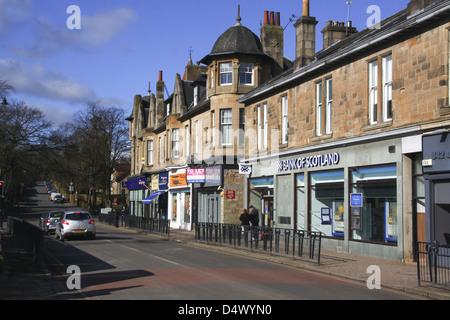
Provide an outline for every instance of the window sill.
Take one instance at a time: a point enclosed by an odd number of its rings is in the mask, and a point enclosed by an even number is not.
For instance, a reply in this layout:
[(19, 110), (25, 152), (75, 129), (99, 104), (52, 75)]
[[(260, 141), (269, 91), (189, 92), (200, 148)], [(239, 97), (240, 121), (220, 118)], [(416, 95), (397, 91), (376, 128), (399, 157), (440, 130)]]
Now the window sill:
[(313, 142), (317, 142), (331, 139), (333, 138), (333, 134), (331, 133), (332, 134), (327, 134), (320, 136), (313, 137), (311, 140)]
[(444, 107), (440, 107), (439, 111), (439, 115), (443, 116), (446, 115), (450, 115), (450, 106), (442, 106)]
[(370, 124), (362, 127), (363, 132), (369, 131), (376, 130), (384, 128), (390, 127), (393, 125), (393, 121), (391, 120), (389, 120), (387, 121), (375, 124)]

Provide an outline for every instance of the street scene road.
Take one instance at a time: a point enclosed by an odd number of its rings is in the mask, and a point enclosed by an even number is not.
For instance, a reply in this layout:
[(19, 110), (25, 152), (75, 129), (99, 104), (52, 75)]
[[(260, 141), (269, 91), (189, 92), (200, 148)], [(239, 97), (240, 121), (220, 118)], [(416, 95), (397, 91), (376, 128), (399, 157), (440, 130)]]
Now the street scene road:
[[(117, 228), (96, 222), (97, 234), (96, 240), (74, 239), (61, 242), (52, 235), (46, 236), (44, 242), (46, 262), (55, 277), (70, 291), (70, 287), (75, 288), (77, 298), (99, 300), (113, 299), (118, 300), (229, 300), (239, 301), (252, 300), (296, 300), (303, 299), (314, 300), (333, 299), (337, 300), (346, 299), (409, 299), (410, 297), (382, 290), (369, 290), (366, 286), (330, 277), (253, 258), (226, 253), (217, 248), (197, 245), (189, 245), (146, 234), (141, 234), (131, 229)], [(58, 208), (69, 210), (70, 204), (54, 204), (49, 202), (44, 185), (41, 183), (30, 189), (22, 205), (27, 206), (23, 217), (37, 225), (40, 213)], [(75, 273), (71, 270), (80, 270), (79, 276)]]

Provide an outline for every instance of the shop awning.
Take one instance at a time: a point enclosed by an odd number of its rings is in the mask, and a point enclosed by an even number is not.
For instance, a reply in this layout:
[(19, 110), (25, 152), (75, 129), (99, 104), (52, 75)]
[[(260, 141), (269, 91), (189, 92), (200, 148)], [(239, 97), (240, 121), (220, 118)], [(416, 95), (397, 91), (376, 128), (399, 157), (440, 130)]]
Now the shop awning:
[(141, 201), (145, 204), (150, 204), (152, 201), (153, 200), (165, 192), (167, 191), (157, 191), (151, 195), (143, 200)]

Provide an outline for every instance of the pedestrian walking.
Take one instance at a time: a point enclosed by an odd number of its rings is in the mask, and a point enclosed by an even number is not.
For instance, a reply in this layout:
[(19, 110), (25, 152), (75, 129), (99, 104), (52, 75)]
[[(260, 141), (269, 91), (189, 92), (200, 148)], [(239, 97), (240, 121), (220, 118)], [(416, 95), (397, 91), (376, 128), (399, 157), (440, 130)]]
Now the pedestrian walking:
[(126, 207), (124, 205), (122, 208), (122, 212), (121, 210), (120, 214), (122, 218), (122, 226), (126, 225), (125, 224), (125, 221), (127, 213)]
[(252, 205), (251, 204), (249, 208), (250, 210), (250, 221), (252, 225), (253, 226), (258, 226), (259, 224), (259, 211)]
[(249, 215), (247, 210), (245, 209), (243, 209), (243, 212), (240, 217), (241, 225), (243, 226), (250, 225), (250, 215)]

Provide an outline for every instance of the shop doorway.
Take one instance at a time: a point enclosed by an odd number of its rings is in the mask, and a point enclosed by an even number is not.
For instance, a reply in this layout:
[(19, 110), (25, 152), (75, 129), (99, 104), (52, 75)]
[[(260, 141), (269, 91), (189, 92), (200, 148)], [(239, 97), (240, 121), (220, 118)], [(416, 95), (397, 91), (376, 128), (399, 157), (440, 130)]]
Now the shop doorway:
[(220, 222), (219, 217), (219, 204), (218, 197), (214, 194), (212, 195), (208, 195), (206, 198), (206, 209), (208, 221), (206, 222), (214, 223), (218, 223)]
[(215, 192), (209, 193), (199, 193), (199, 213), (198, 222), (216, 223), (221, 223), (220, 208), (220, 194)]
[(262, 209), (261, 216), (263, 217), (262, 222), (262, 226), (272, 227), (273, 225), (272, 221), (273, 217), (273, 197), (263, 197), (262, 200)]
[(450, 244), (450, 184), (450, 180), (437, 180), (433, 183), (434, 197), (434, 215), (433, 219), (434, 233), (434, 237), (433, 241), (437, 241), (441, 244)]

